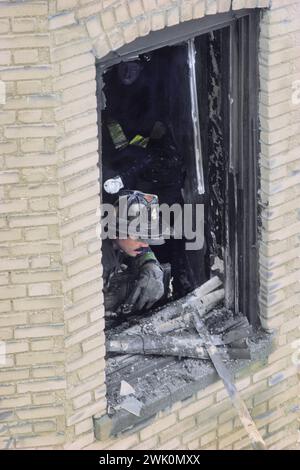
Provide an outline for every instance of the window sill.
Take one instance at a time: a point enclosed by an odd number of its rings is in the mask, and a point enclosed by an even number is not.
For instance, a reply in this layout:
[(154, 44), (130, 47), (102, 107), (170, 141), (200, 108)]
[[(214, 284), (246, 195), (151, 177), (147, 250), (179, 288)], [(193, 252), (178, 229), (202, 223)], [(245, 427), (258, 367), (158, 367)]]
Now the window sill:
[[(155, 416), (158, 412), (170, 407), (176, 402), (186, 400), (196, 393), (204, 389), (208, 386), (219, 381), (219, 377), (210, 361), (198, 361), (190, 359), (175, 359), (167, 366), (168, 372), (168, 376), (174, 378), (174, 374), (178, 368), (178, 362), (180, 362), (180, 370), (186, 370), (186, 380), (183, 375), (175, 384), (171, 390), (166, 381), (164, 384), (157, 380), (157, 372), (153, 369), (142, 378), (146, 385), (153, 381), (150, 393), (144, 401), (140, 416), (135, 415), (122, 409), (116, 410), (112, 416), (108, 414), (100, 416), (94, 416), (94, 430), (96, 439), (102, 441), (128, 430), (134, 430), (138, 426), (146, 426)], [(274, 336), (261, 331), (254, 334), (249, 341), (249, 345), (251, 353), (251, 360), (230, 360), (227, 364), (235, 378), (248, 375), (252, 372), (257, 370), (265, 364), (268, 356), (274, 348)], [(156, 377), (157, 383), (157, 388), (154, 383)], [(153, 361), (151, 356), (148, 361)]]

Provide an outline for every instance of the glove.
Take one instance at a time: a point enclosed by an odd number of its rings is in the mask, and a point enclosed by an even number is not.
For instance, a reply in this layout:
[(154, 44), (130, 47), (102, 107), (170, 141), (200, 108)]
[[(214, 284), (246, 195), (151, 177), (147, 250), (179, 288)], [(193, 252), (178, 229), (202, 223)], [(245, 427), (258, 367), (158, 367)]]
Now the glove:
[(164, 294), (163, 270), (157, 262), (148, 262), (140, 267), (138, 279), (136, 280), (135, 287), (125, 303), (128, 312), (134, 310), (150, 309)]

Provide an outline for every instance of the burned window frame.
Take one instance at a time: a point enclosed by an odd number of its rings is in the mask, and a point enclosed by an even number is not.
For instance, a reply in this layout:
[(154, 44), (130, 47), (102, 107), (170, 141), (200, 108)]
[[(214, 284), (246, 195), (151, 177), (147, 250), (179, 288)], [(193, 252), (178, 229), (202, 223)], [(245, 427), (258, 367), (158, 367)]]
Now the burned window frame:
[[(224, 70), (228, 70), (228, 75), (224, 74), (223, 87), (229, 90), (228, 100), (224, 100), (223, 113), (229, 118), (229, 133), (224, 126), (224, 140), (228, 149), (226, 179), (226, 199), (225, 203), (227, 220), (225, 220), (225, 300), (226, 306), (236, 312), (243, 312), (253, 326), (258, 326), (259, 320), (258, 289), (259, 285), (258, 252), (258, 208), (258, 185), (259, 179), (258, 156), (259, 149), (258, 100), (258, 55), (259, 9), (245, 9), (241, 11), (218, 14), (187, 22), (152, 33), (118, 49), (111, 52), (96, 64), (97, 70), (99, 146), (99, 161), (102, 162), (101, 145), (101, 123), (102, 77), (106, 69), (120, 62), (134, 58), (149, 51), (189, 40), (207, 33), (228, 27), (230, 31), (228, 38), (228, 46), (231, 53), (222, 59)], [(102, 174), (100, 169), (100, 184)]]
[[(225, 206), (228, 219), (225, 225), (226, 229), (225, 278), (226, 306), (236, 312), (241, 312), (245, 314), (252, 326), (259, 326), (259, 314), (258, 295), (259, 279), (258, 258), (259, 216), (258, 192), (259, 188), (259, 167), (258, 163), (259, 147), (258, 88), (258, 48), (260, 9), (246, 9), (238, 11), (208, 16), (200, 20), (195, 20), (154, 32), (110, 53), (97, 63), (97, 82), (100, 183), (102, 178), (101, 165), (102, 160), (101, 149), (101, 127), (102, 77), (106, 69), (124, 60), (134, 59), (143, 53), (166, 46), (170, 46), (227, 27), (231, 33), (227, 36), (230, 53), (222, 57), (224, 70), (230, 71), (223, 81), (224, 92), (229, 90), (228, 100), (224, 100), (223, 115), (227, 116), (230, 122), (229, 131), (223, 135), (228, 150), (227, 161), (226, 195)], [(109, 414), (102, 416), (94, 417), (96, 439), (103, 440), (135, 425), (145, 423), (159, 411), (177, 401), (186, 399), (199, 390), (219, 379), (212, 367), (209, 373), (205, 373), (200, 380), (165, 397), (160, 401), (153, 400), (140, 418), (121, 409), (111, 418)], [(271, 346), (265, 342), (267, 350), (262, 350), (258, 341), (258, 348), (251, 360), (254, 361), (263, 355), (267, 355)], [(152, 370), (159, 359), (163, 364), (168, 358), (160, 358), (148, 364), (148, 369)], [(234, 361), (237, 371), (244, 367), (242, 361)]]

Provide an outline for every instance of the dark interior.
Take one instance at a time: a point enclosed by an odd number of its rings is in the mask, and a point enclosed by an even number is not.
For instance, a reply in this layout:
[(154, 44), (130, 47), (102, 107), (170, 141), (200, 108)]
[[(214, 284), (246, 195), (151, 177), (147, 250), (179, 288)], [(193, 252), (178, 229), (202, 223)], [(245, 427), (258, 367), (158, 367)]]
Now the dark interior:
[[(173, 282), (172, 299), (181, 297), (210, 278), (213, 271), (218, 271), (222, 276), (224, 253), (224, 195), (225, 187), (226, 143), (224, 127), (224, 108), (222, 100), (226, 85), (222, 83), (221, 67), (223, 67), (221, 50), (226, 39), (226, 29), (195, 37), (197, 90), (205, 192), (198, 194), (195, 164), (194, 139), (191, 106), (190, 73), (188, 42), (165, 47), (138, 56), (133, 62), (138, 63), (139, 73), (138, 78), (132, 83), (123, 83), (121, 79), (123, 64), (117, 64), (107, 69), (103, 75), (103, 95), (106, 103), (101, 115), (103, 179), (125, 173), (127, 189), (137, 189), (159, 195), (159, 203), (201, 203), (205, 204), (205, 240), (203, 249), (195, 251), (185, 251), (185, 240), (168, 239), (164, 245), (152, 248), (161, 263), (170, 263)], [(162, 123), (165, 131), (164, 136), (158, 140), (151, 139), (146, 149), (151, 156), (147, 161), (145, 150), (134, 146), (116, 152), (106, 124), (113, 119), (119, 122), (128, 141), (138, 135), (150, 137), (156, 122)], [(161, 151), (166, 153), (162, 166), (159, 162)], [(103, 190), (103, 201), (110, 199)]]

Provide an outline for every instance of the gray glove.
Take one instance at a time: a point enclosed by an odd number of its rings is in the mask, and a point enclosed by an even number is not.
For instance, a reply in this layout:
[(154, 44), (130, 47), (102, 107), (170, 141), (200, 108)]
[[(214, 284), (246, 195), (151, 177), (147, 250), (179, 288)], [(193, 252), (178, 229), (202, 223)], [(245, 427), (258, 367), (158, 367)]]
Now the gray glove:
[(163, 271), (158, 263), (148, 262), (140, 267), (139, 272), (139, 276), (135, 284), (133, 291), (130, 295), (125, 303), (128, 309), (127, 312), (134, 310), (150, 309), (164, 294)]

